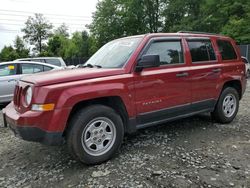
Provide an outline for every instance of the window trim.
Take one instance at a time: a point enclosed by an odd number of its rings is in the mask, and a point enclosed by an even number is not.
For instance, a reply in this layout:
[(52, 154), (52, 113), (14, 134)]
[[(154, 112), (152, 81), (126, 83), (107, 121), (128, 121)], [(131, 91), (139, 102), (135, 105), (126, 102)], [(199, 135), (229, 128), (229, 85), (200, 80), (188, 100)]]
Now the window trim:
[[(223, 62), (229, 62), (238, 60), (239, 58), (237, 51), (237, 48), (236, 50), (235, 45), (233, 45), (231, 40), (227, 39), (223, 39), (219, 38), (217, 39), (216, 40), (216, 44), (218, 48), (218, 52), (220, 55), (222, 63)], [(236, 55), (236, 59), (231, 59), (223, 60), (222, 55), (222, 54), (219, 49), (218, 41), (225, 41), (230, 43)]]
[(160, 66), (156, 68), (159, 68), (173, 66), (180, 66), (187, 65), (186, 62), (185, 51), (185, 47), (183, 43), (183, 38), (181, 37), (154, 37), (156, 38), (151, 38), (144, 47), (141, 51), (136, 60), (137, 64), (136, 62), (135, 68), (136, 67), (138, 62), (145, 53), (149, 48), (152, 43), (156, 42), (160, 42), (175, 41), (180, 41), (181, 47), (182, 47), (183, 59), (183, 63), (167, 64), (160, 65)]
[[(218, 58), (216, 53), (215, 46), (213, 43), (214, 42), (210, 39), (212, 38), (206, 37), (189, 37), (185, 38), (185, 39), (187, 43), (187, 45), (190, 55), (191, 59), (191, 63), (194, 64), (206, 64), (208, 63), (213, 64), (218, 62)], [(211, 44), (214, 52), (215, 58), (215, 60), (211, 60), (199, 61), (192, 61), (192, 56), (190, 48), (188, 42), (191, 41), (198, 41), (196, 40), (200, 41), (198, 40), (203, 41), (208, 40)]]

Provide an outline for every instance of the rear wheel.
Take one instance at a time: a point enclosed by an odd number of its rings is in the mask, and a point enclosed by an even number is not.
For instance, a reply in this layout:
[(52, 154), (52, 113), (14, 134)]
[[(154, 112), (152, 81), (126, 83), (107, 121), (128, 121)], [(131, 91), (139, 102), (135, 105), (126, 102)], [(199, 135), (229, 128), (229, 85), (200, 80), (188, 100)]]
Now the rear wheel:
[(236, 89), (231, 87), (226, 87), (222, 92), (216, 105), (214, 112), (212, 112), (212, 117), (217, 121), (221, 123), (230, 123), (235, 117), (238, 111), (239, 105), (239, 95)]
[(90, 106), (81, 110), (77, 113), (75, 115), (70, 123), (70, 129), (67, 138), (67, 142), (70, 152), (82, 162), (88, 164), (99, 164), (111, 158), (116, 153), (120, 146), (122, 142), (124, 134), (124, 130), (122, 121), (119, 115), (111, 108), (106, 106), (100, 105), (96, 105), (94, 106)]

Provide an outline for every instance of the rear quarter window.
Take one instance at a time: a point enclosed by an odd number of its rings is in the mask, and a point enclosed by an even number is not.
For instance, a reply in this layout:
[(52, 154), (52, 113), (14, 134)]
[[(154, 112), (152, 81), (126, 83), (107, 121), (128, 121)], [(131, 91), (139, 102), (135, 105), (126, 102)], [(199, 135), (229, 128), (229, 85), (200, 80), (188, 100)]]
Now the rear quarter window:
[(233, 60), (237, 59), (237, 55), (230, 41), (222, 40), (217, 40), (217, 44), (222, 58), (222, 60)]
[(52, 70), (53, 68), (48, 66), (44, 66), (44, 72)]

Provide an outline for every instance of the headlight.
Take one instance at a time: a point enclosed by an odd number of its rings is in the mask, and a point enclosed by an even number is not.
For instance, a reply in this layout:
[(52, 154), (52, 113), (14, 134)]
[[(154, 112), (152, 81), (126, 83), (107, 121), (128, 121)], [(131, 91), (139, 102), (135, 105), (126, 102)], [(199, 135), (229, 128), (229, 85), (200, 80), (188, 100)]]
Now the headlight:
[(32, 97), (32, 88), (29, 86), (26, 91), (25, 98), (25, 102), (28, 107), (31, 103)]

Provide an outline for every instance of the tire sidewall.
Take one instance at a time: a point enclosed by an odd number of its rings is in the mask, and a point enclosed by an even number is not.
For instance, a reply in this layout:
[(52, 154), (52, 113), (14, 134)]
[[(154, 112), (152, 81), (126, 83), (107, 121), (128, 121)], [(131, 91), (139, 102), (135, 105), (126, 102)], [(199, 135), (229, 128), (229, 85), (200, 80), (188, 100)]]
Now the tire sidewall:
[[(230, 123), (234, 119), (237, 114), (239, 107), (239, 95), (235, 88), (228, 87), (223, 90), (221, 94), (216, 108), (216, 112), (219, 119), (222, 123)], [(235, 96), (236, 100), (236, 108), (234, 114), (230, 117), (226, 117), (223, 111), (223, 102), (225, 98), (228, 94), (231, 94)]]
[[(76, 155), (80, 160), (81, 161), (87, 164), (99, 164), (111, 158), (116, 152), (119, 148), (122, 142), (124, 134), (124, 130), (122, 121), (119, 115), (112, 109), (108, 107), (99, 105), (94, 107), (86, 109), (80, 112), (80, 118), (75, 122), (74, 127), (75, 125), (73, 133), (75, 135), (72, 137), (73, 141), (73, 149)], [(99, 156), (95, 156), (91, 155), (84, 150), (81, 139), (82, 139), (82, 134), (85, 128), (91, 120), (98, 117), (105, 117), (111, 120), (113, 123), (115, 127), (116, 131), (116, 137), (112, 147), (111, 147), (109, 151)]]

